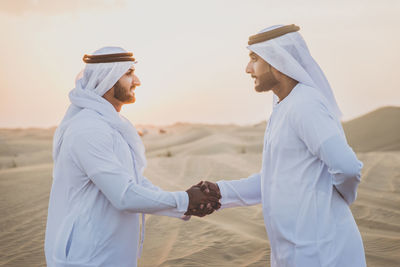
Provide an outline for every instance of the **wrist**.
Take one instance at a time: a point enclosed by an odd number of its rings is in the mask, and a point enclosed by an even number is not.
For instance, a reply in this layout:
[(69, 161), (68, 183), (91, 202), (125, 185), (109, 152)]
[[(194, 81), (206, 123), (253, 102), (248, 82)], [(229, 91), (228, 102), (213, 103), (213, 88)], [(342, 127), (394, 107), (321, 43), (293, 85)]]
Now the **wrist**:
[(188, 209), (189, 201), (189, 197), (186, 191), (177, 191), (175, 192), (171, 192), (176, 201), (176, 208), (178, 212), (186, 212)]
[(193, 197), (192, 192), (191, 193), (190, 189), (186, 191), (188, 199), (187, 211), (192, 208), (193, 208), (191, 204), (193, 201), (192, 202)]

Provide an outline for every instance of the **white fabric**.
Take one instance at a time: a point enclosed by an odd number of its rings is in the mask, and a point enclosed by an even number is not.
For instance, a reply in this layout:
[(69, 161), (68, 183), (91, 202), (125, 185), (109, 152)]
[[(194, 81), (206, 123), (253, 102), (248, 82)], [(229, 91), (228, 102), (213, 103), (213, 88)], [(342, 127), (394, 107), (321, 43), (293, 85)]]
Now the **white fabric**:
[[(304, 40), (298, 32), (292, 32), (276, 38), (248, 46), (248, 49), (257, 54), (276, 69), (299, 82), (317, 89), (326, 98), (328, 107), (333, 113), (340, 120), (342, 114), (337, 104), (331, 88), (323, 72), (311, 55)], [(260, 33), (272, 30), (280, 27), (283, 25), (275, 25), (262, 30)], [(278, 98), (274, 94), (274, 104), (277, 104)]]
[(76, 115), (65, 132), (61, 149), (54, 167), (54, 178), (50, 197), (46, 232), (45, 249), (46, 259), (48, 267), (69, 266), (117, 266), (126, 267), (136, 266), (137, 258), (140, 227), (139, 213), (146, 213), (170, 216), (180, 218), (188, 208), (188, 197), (186, 192), (166, 192), (153, 185), (143, 176), (139, 177), (129, 145), (120, 133), (109, 125), (98, 112), (90, 109), (85, 109)]
[(264, 220), (271, 246), (271, 267), (357, 267), (366, 266), (363, 246), (360, 234), (349, 207), (356, 197), (356, 191), (359, 183), (362, 164), (348, 145), (341, 125), (329, 111), (326, 99), (315, 89), (299, 83), (283, 101), (276, 105), (269, 120), (265, 134), (262, 165), (261, 172), (240, 180), (218, 182), (222, 196), (221, 202), (222, 208), (262, 203)]
[[(188, 206), (188, 197), (186, 192), (165, 192), (154, 186), (142, 175), (146, 164), (144, 146), (136, 130), (130, 122), (118, 113), (112, 105), (101, 96), (132, 66), (132, 62), (113, 63), (87, 64), (82, 76), (76, 82), (76, 86), (70, 93), (71, 104), (63, 120), (54, 135), (53, 152), (54, 165), (53, 174), (53, 184), (49, 203), (48, 218), (46, 230), (45, 251), (48, 266), (136, 266), (137, 256), (137, 246), (139, 235), (139, 218), (137, 213), (150, 213), (178, 217), (182, 217)], [(120, 48), (106, 47), (95, 52), (94, 54), (120, 53), (126, 51)], [(144, 216), (142, 216), (142, 228), (141, 249), (144, 236)]]

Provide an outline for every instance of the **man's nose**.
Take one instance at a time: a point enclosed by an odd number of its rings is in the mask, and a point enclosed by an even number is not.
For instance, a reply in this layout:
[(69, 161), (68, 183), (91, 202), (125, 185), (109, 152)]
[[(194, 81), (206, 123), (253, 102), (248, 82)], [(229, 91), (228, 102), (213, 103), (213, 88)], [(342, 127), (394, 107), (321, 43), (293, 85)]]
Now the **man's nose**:
[(251, 63), (250, 61), (247, 65), (245, 70), (247, 74), (248, 73), (251, 74), (252, 72), (252, 68)]
[(139, 79), (135, 74), (133, 80), (133, 85), (136, 86), (140, 86), (141, 84), (140, 80)]

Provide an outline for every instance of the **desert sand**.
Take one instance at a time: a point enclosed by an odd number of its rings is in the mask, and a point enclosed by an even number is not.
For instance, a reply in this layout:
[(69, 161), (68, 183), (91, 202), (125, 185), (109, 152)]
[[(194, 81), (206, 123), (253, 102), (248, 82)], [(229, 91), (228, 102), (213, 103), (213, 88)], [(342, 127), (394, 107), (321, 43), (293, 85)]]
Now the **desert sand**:
[[(53, 129), (0, 129), (0, 266), (45, 266), (43, 246), (49, 193), (52, 181), (52, 165), (51, 152)], [(351, 207), (364, 241), (368, 266), (400, 266), (400, 107), (389, 107), (380, 109), (344, 124), (348, 141), (364, 164), (357, 200)], [(147, 152), (148, 164), (145, 174), (152, 182), (166, 190), (183, 190), (202, 179), (214, 181), (221, 179), (235, 179), (245, 177), (260, 170), (262, 145), (265, 123), (250, 126), (178, 124), (161, 128), (166, 132), (160, 134), (160, 127), (137, 127), (146, 133), (143, 137)], [(269, 266), (269, 244), (263, 221), (261, 206), (257, 206), (236, 208), (218, 211), (206, 218), (193, 218), (187, 222), (172, 218), (150, 215), (146, 216), (146, 235), (143, 254), (138, 266)]]

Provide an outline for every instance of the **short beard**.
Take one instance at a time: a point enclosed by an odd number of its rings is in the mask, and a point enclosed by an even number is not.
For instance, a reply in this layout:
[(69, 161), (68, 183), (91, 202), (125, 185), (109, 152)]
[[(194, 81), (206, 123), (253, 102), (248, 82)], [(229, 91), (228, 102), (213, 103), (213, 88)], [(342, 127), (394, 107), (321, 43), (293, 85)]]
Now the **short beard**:
[(255, 90), (258, 92), (264, 92), (272, 90), (273, 87), (275, 86), (279, 83), (277, 79), (276, 79), (270, 68), (270, 70), (267, 72), (262, 74), (258, 77), (259, 83), (256, 87), (255, 85)]
[(118, 80), (117, 82), (114, 86), (114, 98), (115, 98), (123, 103), (130, 103), (134, 102), (135, 99), (134, 96), (130, 95), (128, 90), (122, 86), (121, 85)]

